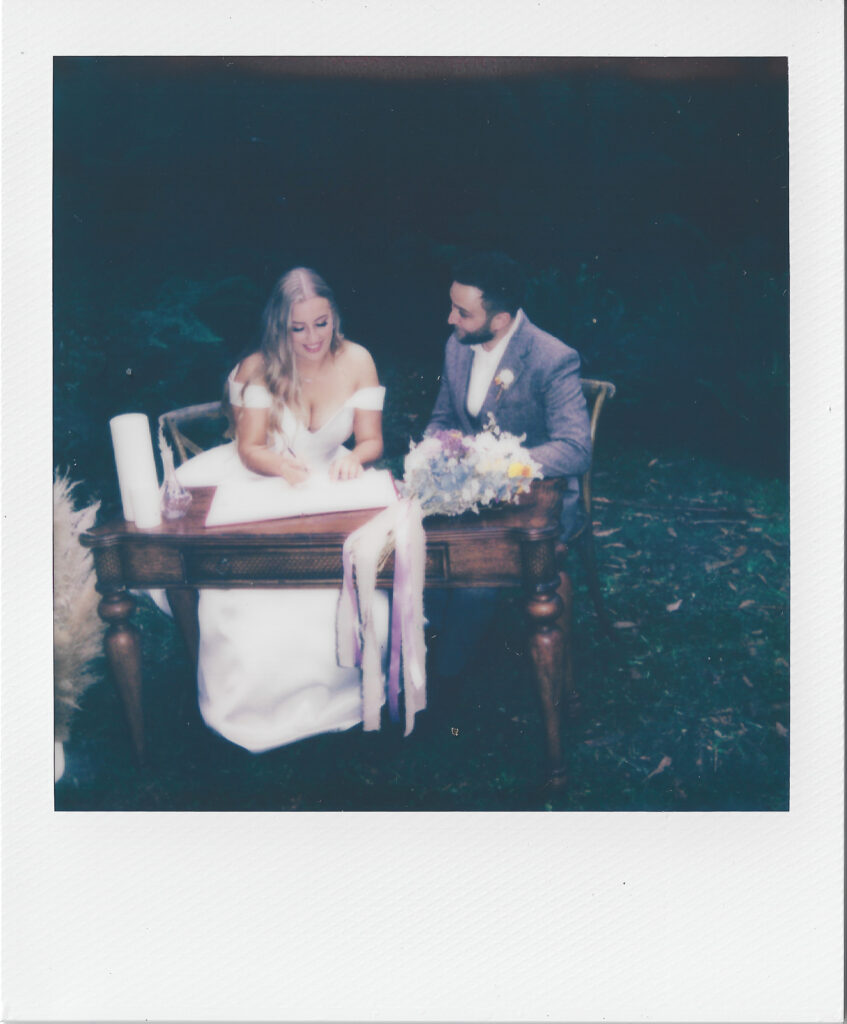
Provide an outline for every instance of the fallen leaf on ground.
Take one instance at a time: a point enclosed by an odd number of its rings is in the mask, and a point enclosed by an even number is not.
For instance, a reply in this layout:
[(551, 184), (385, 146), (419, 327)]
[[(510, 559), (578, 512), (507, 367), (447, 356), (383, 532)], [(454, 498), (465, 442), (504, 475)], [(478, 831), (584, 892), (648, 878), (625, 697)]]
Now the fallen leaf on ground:
[(727, 581), (728, 586), (736, 593), (738, 589), (736, 585), (731, 581)]
[(777, 657), (774, 662), (775, 666), (782, 666), (786, 668), (790, 668), (789, 663), (786, 659), (782, 657)]
[(782, 737), (787, 737), (788, 731), (784, 725), (779, 722), (775, 722), (775, 728), (778, 734)]
[(624, 548), (626, 545), (620, 542), (612, 542), (612, 543), (604, 545), (604, 548)]
[(625, 629), (636, 628), (636, 623), (629, 621), (618, 621), (613, 624), (614, 628), (621, 629)]
[(674, 538), (677, 538), (677, 533), (672, 527), (668, 527), (667, 530), (668, 534)]
[(737, 608), (742, 609), (755, 605), (756, 601), (752, 599), (748, 599), (744, 601), (742, 601)]
[(594, 530), (594, 537), (604, 537), (609, 536), (619, 531), (622, 528), (613, 528), (605, 530)]
[(650, 772), (646, 778), (649, 779), (663, 771), (672, 764), (672, 759), (668, 756), (663, 756), (656, 768), (651, 772)]
[(648, 463), (648, 468), (653, 466), (657, 464), (658, 462), (658, 458), (654, 458), (649, 462)]
[(682, 599), (678, 599), (677, 601), (670, 603), (666, 605), (666, 610), (669, 612), (673, 612), (677, 611), (680, 607), (682, 603)]
[(746, 685), (751, 688), (753, 688), (753, 684), (750, 680), (746, 675), (742, 675), (742, 679), (745, 684)]
[(729, 558), (724, 560), (705, 564), (705, 568), (707, 572), (710, 572), (729, 565), (744, 555), (747, 551), (747, 546), (740, 546), (733, 552)]
[(707, 562), (704, 567), (706, 572), (711, 572), (724, 567), (731, 565), (734, 560), (734, 558), (724, 560), (715, 562)]
[(766, 558), (768, 558), (772, 563), (777, 564), (777, 560), (771, 551), (765, 549), (763, 553)]
[(611, 745), (623, 739), (624, 734), (620, 732), (616, 732), (599, 737), (585, 740), (584, 745), (588, 747), (598, 747)]

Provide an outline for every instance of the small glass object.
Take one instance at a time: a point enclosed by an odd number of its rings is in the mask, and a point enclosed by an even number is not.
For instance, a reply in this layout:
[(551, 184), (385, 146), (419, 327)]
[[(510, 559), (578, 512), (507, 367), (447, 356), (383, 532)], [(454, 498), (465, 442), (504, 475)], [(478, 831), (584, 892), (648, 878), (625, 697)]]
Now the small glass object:
[(164, 472), (164, 482), (161, 502), (162, 514), (167, 520), (176, 520), (185, 516), (192, 501), (192, 495), (178, 480), (174, 467), (172, 450), (166, 446), (161, 450)]

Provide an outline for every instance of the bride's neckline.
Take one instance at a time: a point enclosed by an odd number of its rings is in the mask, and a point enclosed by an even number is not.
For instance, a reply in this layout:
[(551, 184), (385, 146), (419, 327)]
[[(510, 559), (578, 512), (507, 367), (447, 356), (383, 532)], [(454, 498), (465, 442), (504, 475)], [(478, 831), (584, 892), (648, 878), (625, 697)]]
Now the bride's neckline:
[[(353, 392), (335, 409), (331, 412), (320, 426), (313, 430), (302, 420), (290, 406), (283, 405), (282, 416), (290, 416), (298, 427), (302, 427), (309, 435), (317, 435), (337, 417), (344, 409), (349, 407), (352, 400), (361, 393), (372, 390), (385, 390), (378, 384), (358, 388)], [(237, 383), (235, 379), (238, 369), (238, 365), (230, 372), (229, 383), (231, 387), (235, 387)], [(252, 384), (248, 381), (244, 383), (243, 388), (256, 387), (263, 390), (267, 393), (267, 389), (263, 384), (257, 383)]]
[(294, 419), (298, 426), (303, 428), (309, 435), (317, 435), (342, 411), (346, 408), (348, 399), (345, 403), (335, 409), (319, 427), (314, 429), (310, 428), (288, 405), (284, 406), (284, 413), (288, 413)]
[(318, 428), (312, 429), (298, 416), (292, 408), (287, 405), (284, 408), (284, 413), (290, 414), (297, 424), (311, 435), (316, 435), (322, 431), (341, 412), (348, 407), (351, 400), (362, 391), (369, 390), (368, 388), (358, 388), (339, 406), (331, 413)]
[[(331, 370), (336, 359), (330, 353), (320, 366), (309, 365), (310, 369), (309, 377), (305, 375), (298, 366), (297, 371), (301, 384), (310, 384), (319, 383), (321, 387), (326, 387), (328, 369)], [(291, 412), (297, 422), (311, 434), (318, 434), (330, 423), (335, 419), (352, 396), (350, 395), (334, 410), (320, 426), (313, 430), (297, 414), (293, 408)]]

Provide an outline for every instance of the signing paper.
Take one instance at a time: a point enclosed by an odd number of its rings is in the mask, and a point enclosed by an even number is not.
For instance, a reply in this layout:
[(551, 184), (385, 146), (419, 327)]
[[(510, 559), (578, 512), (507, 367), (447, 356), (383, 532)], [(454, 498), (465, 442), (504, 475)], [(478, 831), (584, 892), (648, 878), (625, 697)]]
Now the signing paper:
[(398, 497), (390, 471), (369, 469), (353, 480), (331, 480), (328, 473), (314, 473), (302, 484), (292, 485), (280, 478), (226, 481), (218, 486), (204, 524), (208, 527), (255, 522), (275, 519), (335, 512), (385, 508), (397, 501)]

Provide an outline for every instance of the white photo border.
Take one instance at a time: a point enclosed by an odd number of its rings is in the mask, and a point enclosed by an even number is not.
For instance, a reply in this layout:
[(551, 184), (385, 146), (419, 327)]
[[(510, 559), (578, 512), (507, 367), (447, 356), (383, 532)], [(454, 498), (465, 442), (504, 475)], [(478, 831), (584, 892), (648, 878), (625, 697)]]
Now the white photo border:
[[(4, 4), (2, 409), (3, 631), (2, 667), (3, 1015), (6, 1020), (841, 1020), (843, 993), (843, 213), (843, 5), (837, 0), (649, 0), (588, 3), (436, 0), (409, 6), (385, 0), (151, 0), (142, 5), (90, 0), (9, 0)], [(74, 55), (317, 54), (690, 56), (788, 56), (790, 97), (792, 713), (791, 805), (788, 813), (628, 814), (61, 814), (53, 811), (51, 648), (51, 194), (53, 57)]]

